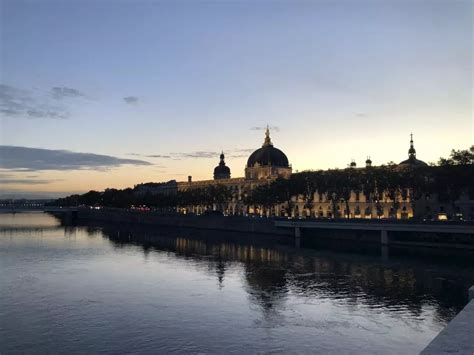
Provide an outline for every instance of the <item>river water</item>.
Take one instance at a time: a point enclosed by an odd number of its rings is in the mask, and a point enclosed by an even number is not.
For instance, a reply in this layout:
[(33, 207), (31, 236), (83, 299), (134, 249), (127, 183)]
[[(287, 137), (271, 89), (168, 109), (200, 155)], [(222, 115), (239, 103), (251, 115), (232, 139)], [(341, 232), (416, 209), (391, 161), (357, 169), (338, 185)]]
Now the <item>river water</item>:
[(50, 215), (37, 213), (20, 214), (0, 214), (0, 353), (140, 353), (358, 353), (418, 353), (467, 303), (467, 289), (474, 281), (473, 265), (457, 265), (455, 260), (441, 263), (429, 260), (403, 259), (382, 260), (379, 256), (301, 249), (271, 243), (261, 238), (221, 232), (187, 231), (172, 229), (133, 229), (116, 226), (66, 226)]

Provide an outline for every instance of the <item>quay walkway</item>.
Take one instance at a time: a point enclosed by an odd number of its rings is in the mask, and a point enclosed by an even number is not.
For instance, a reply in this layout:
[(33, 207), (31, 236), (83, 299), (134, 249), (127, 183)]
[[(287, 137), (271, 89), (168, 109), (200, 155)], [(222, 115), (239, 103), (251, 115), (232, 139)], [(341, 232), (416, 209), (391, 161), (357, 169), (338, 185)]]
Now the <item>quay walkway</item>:
[(449, 354), (468, 355), (474, 354), (474, 285), (469, 290), (469, 297), (470, 301), (460, 313), (435, 337), (421, 353), (421, 355)]
[[(445, 222), (427, 223), (383, 221), (342, 221), (288, 220), (276, 220), (275, 225), (277, 228), (294, 229), (294, 236), (297, 242), (301, 239), (302, 230), (307, 229), (340, 230), (365, 231), (376, 231), (380, 232), (380, 243), (383, 247), (392, 244), (405, 245), (435, 246), (435, 244), (422, 241), (418, 242), (406, 242), (394, 241), (390, 239), (390, 232), (407, 232), (428, 233), (461, 234), (471, 236), (474, 243), (474, 223), (455, 223)], [(455, 248), (470, 249), (474, 249), (474, 244), (459, 244), (453, 243), (448, 246)]]

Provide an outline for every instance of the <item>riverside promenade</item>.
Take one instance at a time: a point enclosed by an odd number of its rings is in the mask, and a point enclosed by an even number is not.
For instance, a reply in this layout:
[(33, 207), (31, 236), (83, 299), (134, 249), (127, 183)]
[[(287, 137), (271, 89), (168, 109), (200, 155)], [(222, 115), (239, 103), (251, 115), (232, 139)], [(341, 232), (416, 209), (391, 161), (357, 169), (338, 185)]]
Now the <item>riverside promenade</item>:
[(172, 227), (218, 230), (289, 237), (293, 238), (296, 246), (301, 246), (301, 241), (317, 240), (346, 241), (384, 247), (408, 247), (443, 248), (474, 253), (474, 224), (465, 222), (426, 222), (382, 220), (328, 220), (306, 219), (271, 218), (255, 216), (188, 215), (170, 213), (166, 214), (150, 211), (140, 211), (103, 208), (105, 209), (78, 209), (78, 219), (94, 220), (117, 223), (125, 223)]
[(439, 333), (421, 353), (423, 355), (448, 354), (470, 355), (474, 354), (474, 285), (469, 290), (469, 302), (461, 312)]
[[(369, 237), (363, 238), (362, 242), (380, 243), (381, 246), (401, 246), (438, 247), (442, 246), (454, 249), (474, 250), (474, 224), (470, 223), (434, 222), (400, 221), (390, 220), (321, 220), (305, 219), (301, 220), (275, 220), (275, 227), (282, 229), (293, 230), (297, 245), (305, 231), (310, 232), (316, 230), (335, 231), (352, 231), (375, 232)], [(408, 238), (397, 238), (401, 232), (411, 236)], [(330, 237), (339, 238), (334, 233)]]

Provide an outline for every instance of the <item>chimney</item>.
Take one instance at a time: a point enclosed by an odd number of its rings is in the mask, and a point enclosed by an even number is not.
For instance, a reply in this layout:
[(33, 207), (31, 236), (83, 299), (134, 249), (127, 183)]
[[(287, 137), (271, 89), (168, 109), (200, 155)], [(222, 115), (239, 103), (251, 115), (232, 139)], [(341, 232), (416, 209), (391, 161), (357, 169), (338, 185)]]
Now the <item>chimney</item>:
[(188, 183), (191, 183), (192, 181), (192, 176), (188, 176)]

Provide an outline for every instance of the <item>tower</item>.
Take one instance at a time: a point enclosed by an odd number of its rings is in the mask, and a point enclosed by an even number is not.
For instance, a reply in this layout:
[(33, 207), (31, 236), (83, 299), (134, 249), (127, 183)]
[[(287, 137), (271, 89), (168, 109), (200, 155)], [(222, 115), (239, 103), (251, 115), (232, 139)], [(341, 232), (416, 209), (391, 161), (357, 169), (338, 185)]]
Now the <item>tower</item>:
[(415, 168), (424, 167), (428, 165), (424, 162), (416, 158), (416, 151), (414, 147), (413, 135), (411, 132), (410, 137), (410, 147), (408, 151), (408, 159), (401, 162), (398, 166), (403, 169), (408, 168)]
[(223, 152), (221, 152), (219, 165), (214, 169), (214, 180), (225, 179), (229, 179), (230, 177), (230, 168), (226, 166), (225, 161), (225, 157)]
[(408, 152), (409, 156), (409, 158), (416, 158), (416, 151), (414, 147), (413, 136), (412, 132), (410, 135), (410, 147)]

